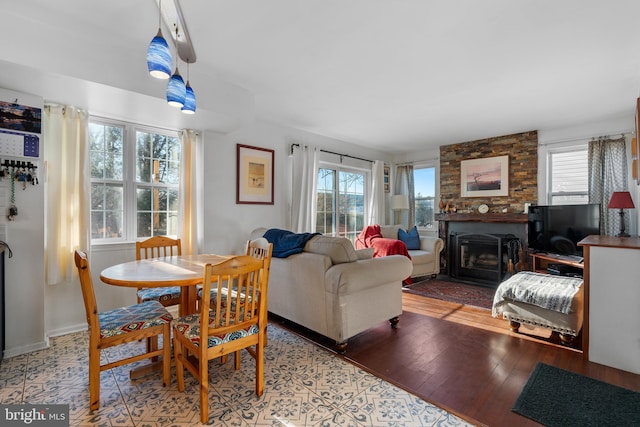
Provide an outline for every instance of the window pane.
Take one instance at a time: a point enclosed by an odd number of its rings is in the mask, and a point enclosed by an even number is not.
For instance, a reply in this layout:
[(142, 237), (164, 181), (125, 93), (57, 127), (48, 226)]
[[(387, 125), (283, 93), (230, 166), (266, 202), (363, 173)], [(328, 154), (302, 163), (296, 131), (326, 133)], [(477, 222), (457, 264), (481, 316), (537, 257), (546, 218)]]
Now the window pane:
[(138, 211), (152, 211), (152, 192), (150, 188), (137, 188), (137, 207)]
[(89, 133), (92, 191), (91, 196), (91, 205), (92, 237), (98, 239), (118, 237), (132, 240), (138, 237), (148, 237), (159, 234), (177, 235), (178, 225), (179, 186), (180, 172), (180, 140), (171, 132), (138, 130), (131, 124), (114, 125), (91, 121)]
[(123, 236), (123, 188), (119, 185), (110, 185), (95, 183), (91, 185), (91, 206), (92, 238), (118, 238)]
[(364, 226), (364, 184), (365, 182), (363, 173), (347, 172), (340, 171), (339, 176), (340, 185), (339, 188), (339, 223), (337, 233), (338, 236), (345, 237), (355, 242), (355, 239)]
[(415, 222), (418, 227), (433, 227), (434, 220), (435, 178), (435, 167), (429, 167), (425, 168), (414, 168), (414, 186), (415, 208)]
[(122, 127), (112, 126), (96, 123), (90, 123), (89, 128), (90, 161), (91, 163), (91, 177), (101, 179), (121, 180), (123, 176), (123, 136), (124, 132)]
[(152, 237), (152, 214), (149, 212), (144, 212), (138, 211), (137, 216), (137, 237)]
[(561, 151), (551, 152), (548, 157), (549, 161), (549, 203), (553, 205), (570, 204), (580, 204), (588, 202), (588, 150), (585, 143), (584, 148), (577, 149), (573, 148), (566, 151)]
[(158, 188), (138, 188), (137, 193), (137, 204), (138, 214), (137, 219), (138, 237), (145, 237), (157, 235), (177, 235), (178, 229), (178, 208), (179, 206), (178, 191), (174, 189)]
[(323, 234), (334, 234), (334, 210), (336, 193), (335, 184), (335, 178), (336, 172), (335, 170), (320, 168), (318, 172), (317, 214), (316, 227), (316, 231)]
[(551, 189), (552, 193), (567, 192), (584, 192), (588, 190), (588, 154), (586, 149), (578, 151), (562, 152), (551, 153)]
[(179, 180), (180, 142), (178, 138), (172, 137), (166, 135), (137, 131), (136, 153), (137, 159), (136, 177), (137, 181), (146, 183), (151, 182), (173, 184), (178, 184)]

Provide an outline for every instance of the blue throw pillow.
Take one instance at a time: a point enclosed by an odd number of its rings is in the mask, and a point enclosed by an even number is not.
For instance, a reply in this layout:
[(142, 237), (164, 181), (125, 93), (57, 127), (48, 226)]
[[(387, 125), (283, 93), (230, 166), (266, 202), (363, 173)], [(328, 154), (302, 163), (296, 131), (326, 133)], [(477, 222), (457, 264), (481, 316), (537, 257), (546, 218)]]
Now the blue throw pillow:
[(416, 250), (420, 249), (420, 237), (418, 232), (416, 226), (415, 226), (408, 232), (402, 229), (398, 229), (398, 239), (405, 243), (408, 250)]

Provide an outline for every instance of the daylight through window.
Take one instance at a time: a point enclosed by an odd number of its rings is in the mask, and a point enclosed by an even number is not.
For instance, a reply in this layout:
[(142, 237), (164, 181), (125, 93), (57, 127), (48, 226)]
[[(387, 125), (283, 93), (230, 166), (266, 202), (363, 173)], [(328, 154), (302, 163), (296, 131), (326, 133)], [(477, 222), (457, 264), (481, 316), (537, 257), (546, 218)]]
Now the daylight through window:
[(91, 223), (92, 237), (93, 241), (135, 240), (139, 238), (157, 235), (177, 235), (178, 200), (180, 155), (180, 141), (176, 133), (163, 130), (136, 128), (131, 124), (91, 120), (89, 126), (91, 177)]

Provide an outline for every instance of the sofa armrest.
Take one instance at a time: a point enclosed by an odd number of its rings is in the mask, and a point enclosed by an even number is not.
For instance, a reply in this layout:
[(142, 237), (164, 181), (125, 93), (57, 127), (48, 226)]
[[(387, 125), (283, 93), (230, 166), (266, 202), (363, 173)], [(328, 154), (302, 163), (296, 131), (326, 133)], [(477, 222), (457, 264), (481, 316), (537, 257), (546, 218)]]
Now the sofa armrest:
[(334, 265), (325, 273), (325, 291), (335, 294), (348, 294), (390, 283), (395, 282), (399, 283), (411, 275), (413, 269), (413, 265), (410, 259), (402, 255), (391, 255), (389, 256), (381, 257)]
[(437, 255), (443, 250), (444, 244), (443, 240), (438, 237), (428, 236), (420, 236), (420, 249), (434, 253)]

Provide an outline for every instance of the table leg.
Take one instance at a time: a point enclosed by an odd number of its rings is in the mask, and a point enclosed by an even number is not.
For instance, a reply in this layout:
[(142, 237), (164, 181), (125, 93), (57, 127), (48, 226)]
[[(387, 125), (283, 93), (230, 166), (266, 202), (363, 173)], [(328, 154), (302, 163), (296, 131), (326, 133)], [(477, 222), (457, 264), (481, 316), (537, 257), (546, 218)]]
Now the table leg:
[(195, 285), (193, 286), (183, 286), (181, 289), (181, 298), (179, 311), (179, 315), (182, 316), (189, 314), (192, 314), (196, 312), (196, 299), (197, 289)]

